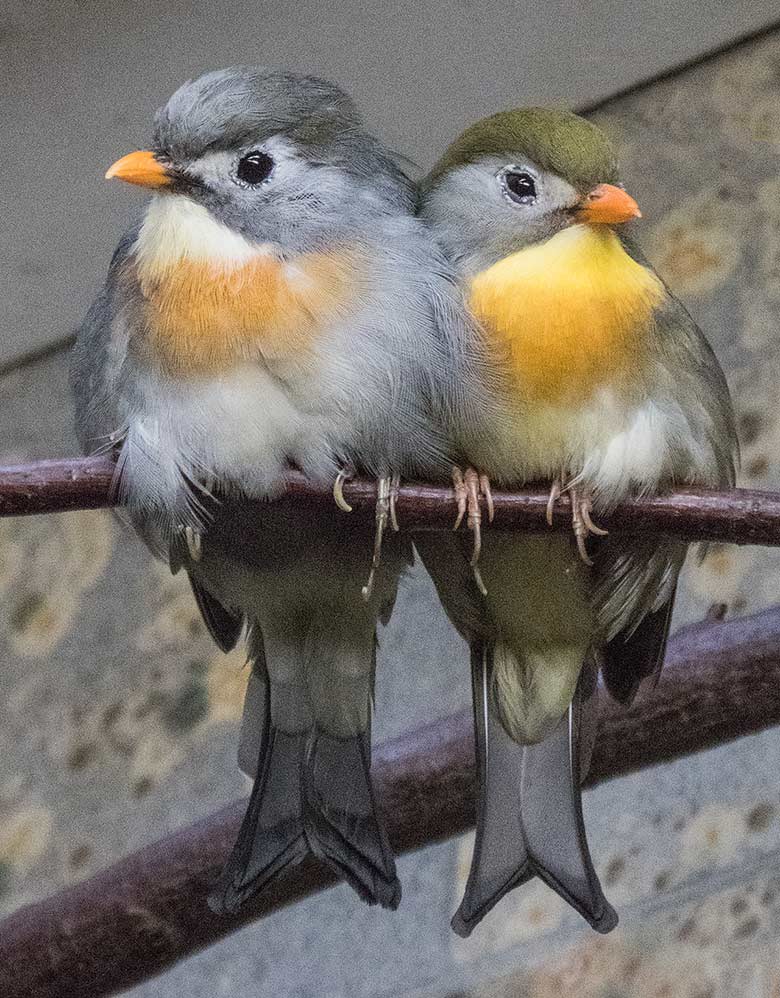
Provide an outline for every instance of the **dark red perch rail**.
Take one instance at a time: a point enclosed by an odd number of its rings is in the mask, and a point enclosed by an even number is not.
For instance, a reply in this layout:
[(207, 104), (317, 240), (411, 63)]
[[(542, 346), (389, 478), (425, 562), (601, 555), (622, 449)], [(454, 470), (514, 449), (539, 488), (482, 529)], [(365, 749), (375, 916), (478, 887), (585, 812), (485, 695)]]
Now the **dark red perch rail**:
[[(721, 492), (687, 489), (661, 496), (640, 498), (621, 503), (606, 517), (599, 517), (599, 524), (613, 530), (670, 533), (685, 539), (780, 546), (780, 494), (742, 489)], [(0, 469), (0, 516), (24, 515), (106, 507), (116, 504), (112, 494), (113, 464), (105, 458), (54, 460)], [(397, 508), (401, 529), (445, 529), (453, 523), (454, 495), (449, 487), (413, 483), (402, 485), (398, 493)], [(494, 491), (495, 528), (524, 530), (549, 530), (545, 520), (548, 491), (542, 487), (521, 492)], [(333, 510), (331, 489), (314, 487), (300, 473), (290, 472), (285, 496), (291, 499), (305, 498)], [(357, 515), (373, 515), (376, 492), (375, 482), (357, 480), (345, 483), (344, 495)], [(571, 530), (568, 500), (564, 495), (554, 511), (554, 530)]]
[[(0, 923), (0, 996), (8, 998), (100, 998), (136, 984), (247, 923), (335, 883), (333, 875), (312, 860), (295, 869), (264, 898), (234, 916), (215, 916), (204, 900), (233, 843), (246, 802), (239, 802), (125, 859), (79, 885), (19, 910)], [(662, 682), (656, 691), (625, 711), (605, 697), (589, 783), (595, 783), (780, 724), (780, 611), (779, 607), (754, 616), (727, 622), (707, 622), (681, 631), (671, 640)], [(375, 781), (393, 845), (399, 854), (456, 834), (474, 823), (474, 771), (470, 713), (466, 710), (378, 748), (375, 755)], [(780, 495), (740, 490), (720, 493), (687, 490), (662, 497), (625, 502), (602, 522), (611, 529), (669, 532), (687, 539), (780, 546)], [(112, 506), (112, 465), (103, 459), (54, 461), (0, 470), (0, 515), (8, 516)], [(452, 524), (452, 490), (414, 483), (401, 487), (397, 509), (403, 527), (418, 529), (446, 528)], [(546, 491), (538, 488), (521, 494), (496, 492), (496, 526), (508, 529), (545, 530)], [(373, 515), (374, 483), (354, 481), (343, 490), (358, 515)], [(330, 491), (311, 487), (301, 476), (292, 475), (287, 491), (288, 498), (305, 497), (333, 508)], [(556, 513), (555, 529), (570, 529), (565, 502)]]

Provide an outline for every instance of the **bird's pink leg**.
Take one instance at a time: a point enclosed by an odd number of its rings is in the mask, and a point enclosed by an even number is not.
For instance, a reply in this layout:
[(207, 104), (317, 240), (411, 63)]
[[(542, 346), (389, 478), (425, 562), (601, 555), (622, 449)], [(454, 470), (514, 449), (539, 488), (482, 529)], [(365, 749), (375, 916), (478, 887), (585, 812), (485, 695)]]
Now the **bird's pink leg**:
[(479, 472), (472, 467), (468, 467), (462, 472), (458, 466), (453, 468), (452, 474), (457, 506), (457, 516), (453, 529), (457, 530), (466, 515), (468, 526), (474, 537), (470, 564), (475, 581), (480, 592), (484, 596), (488, 594), (481, 576), (478, 565), (482, 542), (481, 532), (482, 514), (480, 506), (480, 499), (484, 499), (487, 507), (489, 524), (494, 519), (494, 506), (489, 477), (484, 473)]
[(375, 530), (374, 545), (371, 566), (367, 580), (362, 590), (363, 600), (368, 601), (371, 597), (376, 573), (381, 563), (381, 556), (384, 533), (389, 520), (392, 529), (397, 532), (399, 528), (396, 512), (396, 502), (397, 492), (400, 482), (400, 476), (395, 475), (389, 476), (382, 476), (377, 481), (377, 498), (375, 512)]

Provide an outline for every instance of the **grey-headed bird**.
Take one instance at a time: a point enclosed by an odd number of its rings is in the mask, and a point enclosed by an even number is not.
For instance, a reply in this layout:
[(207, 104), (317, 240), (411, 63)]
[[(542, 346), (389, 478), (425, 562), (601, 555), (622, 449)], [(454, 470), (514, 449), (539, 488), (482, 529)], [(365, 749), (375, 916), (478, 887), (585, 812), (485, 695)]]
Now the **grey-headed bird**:
[(458, 351), (455, 289), (439, 250), (414, 212), (414, 188), (390, 155), (364, 128), (352, 101), (337, 87), (320, 79), (257, 68), (233, 68), (208, 74), (180, 88), (156, 117), (152, 147), (119, 159), (106, 174), (152, 191), (139, 220), (121, 239), (104, 286), (79, 332), (73, 363), (78, 432), (87, 452), (115, 451), (118, 489), (132, 523), (154, 552), (188, 573), (203, 617), (218, 646), (228, 651), (246, 627), (251, 670), (240, 759), (256, 781), (239, 838), (211, 904), (217, 910), (233, 909), (311, 851), (331, 865), (366, 901), (394, 908), (401, 896), (393, 858), (375, 803), (370, 778), (370, 728), (378, 621), (391, 613), (399, 576), (410, 558), (409, 542), (393, 533), (366, 587), (373, 531), (353, 523), (334, 506), (330, 516), (295, 506), (256, 503), (283, 490), (289, 467), (300, 469), (314, 482), (331, 483), (343, 468), (380, 478), (379, 520), (388, 518), (388, 476), (432, 473), (444, 460), (433, 413), (445, 402), (447, 357)]

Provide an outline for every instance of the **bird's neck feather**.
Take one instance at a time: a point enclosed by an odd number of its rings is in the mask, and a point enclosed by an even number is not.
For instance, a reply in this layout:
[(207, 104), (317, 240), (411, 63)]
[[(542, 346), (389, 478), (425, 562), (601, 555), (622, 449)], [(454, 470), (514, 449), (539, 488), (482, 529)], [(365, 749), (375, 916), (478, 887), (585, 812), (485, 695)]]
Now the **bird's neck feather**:
[(282, 260), (278, 246), (253, 242), (219, 221), (204, 207), (183, 196), (166, 194), (152, 198), (133, 250), (133, 278), (142, 294), (144, 317), (144, 353), (163, 368), (179, 374), (215, 374), (248, 360), (262, 358), (267, 361), (310, 351), (325, 322), (345, 309), (351, 295), (354, 254), (348, 247), (326, 253), (301, 254), (290, 260)]
[(153, 197), (149, 204), (136, 241), (135, 254), (142, 279), (150, 281), (163, 277), (165, 272), (183, 260), (226, 270), (234, 269), (262, 257), (275, 258), (275, 247), (269, 243), (261, 244), (249, 240), (214, 217), (208, 209), (183, 195), (161, 194)]

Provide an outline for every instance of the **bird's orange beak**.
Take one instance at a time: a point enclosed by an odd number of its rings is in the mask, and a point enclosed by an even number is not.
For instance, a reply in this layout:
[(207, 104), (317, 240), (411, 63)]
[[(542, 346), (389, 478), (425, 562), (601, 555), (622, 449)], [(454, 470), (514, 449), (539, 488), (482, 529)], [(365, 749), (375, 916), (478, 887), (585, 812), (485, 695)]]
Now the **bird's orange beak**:
[(153, 189), (171, 185), (172, 177), (169, 171), (155, 156), (152, 151), (136, 151), (124, 156), (116, 161), (105, 174), (106, 179), (120, 179), (129, 183)]
[(620, 187), (609, 184), (601, 184), (596, 187), (584, 198), (575, 214), (576, 221), (594, 224), (617, 224), (626, 222), (632, 219), (641, 217), (641, 213), (635, 200)]

